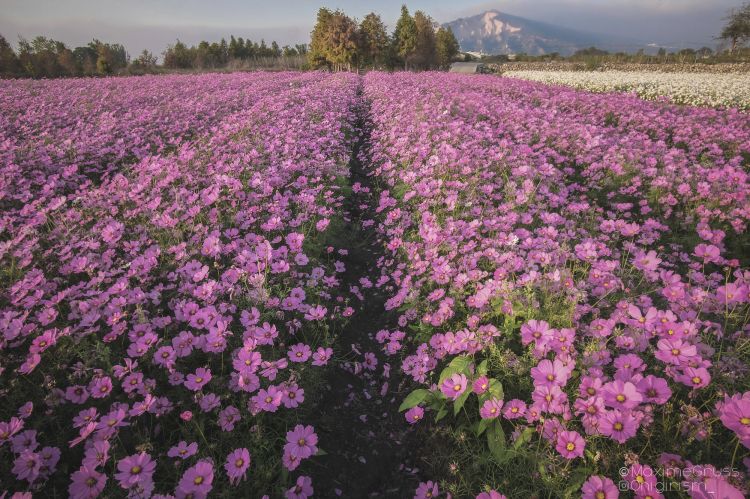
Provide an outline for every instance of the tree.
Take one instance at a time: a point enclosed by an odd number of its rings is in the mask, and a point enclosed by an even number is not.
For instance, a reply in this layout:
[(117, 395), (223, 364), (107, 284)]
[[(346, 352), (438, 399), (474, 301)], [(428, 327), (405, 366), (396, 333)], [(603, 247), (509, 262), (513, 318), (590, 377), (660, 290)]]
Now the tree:
[(157, 58), (148, 50), (144, 49), (138, 57), (132, 61), (132, 67), (140, 69), (152, 69), (156, 66), (157, 62)]
[(372, 13), (367, 14), (360, 24), (359, 29), (360, 56), (364, 65), (375, 67), (381, 67), (385, 65), (387, 60), (389, 42), (390, 42), (385, 26), (378, 14)]
[(318, 68), (324, 66), (331, 67), (327, 57), (327, 43), (328, 33), (333, 17), (333, 12), (326, 8), (319, 8), (317, 15), (317, 21), (311, 33), (311, 39), (308, 54), (308, 61), (313, 68)]
[(458, 56), (460, 48), (457, 40), (450, 27), (441, 27), (436, 34), (436, 52), (438, 65), (442, 68), (445, 69), (449, 67), (454, 58)]
[(414, 22), (417, 34), (416, 39), (416, 44), (413, 56), (413, 63), (417, 68), (426, 70), (434, 68), (437, 64), (436, 49), (436, 38), (433, 20), (422, 11), (416, 11), (414, 15)]
[(417, 43), (417, 27), (414, 19), (410, 15), (407, 6), (402, 4), (401, 11), (401, 15), (397, 22), (393, 37), (393, 41), (396, 54), (400, 57), (404, 64), (404, 68), (408, 69), (409, 63), (415, 51)]
[(346, 67), (349, 71), (352, 65), (356, 62), (358, 56), (357, 29), (357, 24), (342, 12), (336, 11), (330, 21), (325, 42), (325, 53), (327, 61), (334, 66), (334, 68), (340, 70)]
[(726, 18), (727, 23), (723, 28), (719, 38), (730, 42), (730, 54), (734, 53), (738, 46), (750, 39), (750, 2), (745, 2), (740, 8), (731, 10)]
[[(174, 45), (168, 46), (164, 53), (164, 66), (168, 68), (180, 68), (184, 69), (193, 67), (193, 65), (195, 58), (192, 50), (188, 48), (185, 44), (178, 39)], [(226, 45), (225, 39), (221, 41)]]
[(0, 74), (14, 76), (20, 73), (21, 69), (16, 53), (4, 37), (0, 34)]

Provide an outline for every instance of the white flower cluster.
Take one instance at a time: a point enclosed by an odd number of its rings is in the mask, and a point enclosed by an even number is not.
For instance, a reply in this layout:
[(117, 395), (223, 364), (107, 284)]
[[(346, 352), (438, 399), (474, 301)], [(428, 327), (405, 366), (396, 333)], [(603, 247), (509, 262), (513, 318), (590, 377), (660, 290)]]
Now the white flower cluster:
[(723, 74), (705, 73), (672, 73), (605, 71), (558, 72), (554, 71), (508, 71), (503, 76), (541, 82), (548, 84), (563, 85), (594, 92), (633, 92), (643, 99), (652, 100), (667, 98), (677, 104), (717, 107), (729, 107), (750, 110), (750, 74), (746, 73)]

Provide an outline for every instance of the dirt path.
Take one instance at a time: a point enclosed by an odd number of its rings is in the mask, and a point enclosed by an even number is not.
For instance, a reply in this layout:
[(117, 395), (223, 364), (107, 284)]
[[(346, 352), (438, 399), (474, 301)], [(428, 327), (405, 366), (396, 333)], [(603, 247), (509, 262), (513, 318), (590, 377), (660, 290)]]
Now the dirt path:
[[(360, 278), (380, 275), (375, 265), (383, 250), (376, 243), (373, 227), (363, 230), (361, 222), (374, 217), (374, 207), (366, 193), (354, 192), (348, 201), (348, 230), (350, 234), (349, 254), (346, 259), (345, 286), (359, 286), (364, 298), (357, 312), (338, 338), (334, 356), (340, 362), (334, 362), (326, 378), (330, 387), (314, 411), (314, 424), (320, 440), (319, 445), (327, 454), (315, 459), (315, 469), (310, 469), (315, 489), (315, 497), (412, 497), (418, 484), (413, 464), (408, 461), (414, 445), (414, 434), (397, 409), (404, 395), (398, 391), (402, 381), (399, 356), (387, 357), (375, 339), (376, 333), (382, 329), (394, 328), (396, 317), (384, 311), (385, 298), (375, 287), (363, 288)], [(350, 163), (351, 185), (358, 183), (368, 189), (372, 185), (366, 173), (369, 132), (369, 107), (363, 98), (357, 110), (358, 138), (355, 142)]]

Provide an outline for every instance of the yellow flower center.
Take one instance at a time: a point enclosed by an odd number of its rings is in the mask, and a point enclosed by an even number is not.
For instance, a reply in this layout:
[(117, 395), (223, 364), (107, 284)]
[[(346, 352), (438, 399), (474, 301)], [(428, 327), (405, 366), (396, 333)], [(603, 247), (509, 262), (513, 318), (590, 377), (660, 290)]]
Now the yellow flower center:
[(194, 479), (194, 483), (195, 485), (199, 485), (203, 483), (204, 479), (202, 476), (199, 476)]
[(138, 474), (140, 473), (142, 469), (140, 466), (136, 465), (131, 468), (131, 473), (134, 474)]
[(566, 445), (566, 449), (569, 451), (573, 451), (575, 448), (575, 444), (571, 442)]
[(615, 430), (620, 431), (623, 429), (623, 424), (619, 422), (618, 422), (614, 424), (613, 427)]
[(618, 394), (616, 397), (616, 399), (617, 401), (622, 403), (623, 402), (627, 399), (626, 398), (623, 394)]

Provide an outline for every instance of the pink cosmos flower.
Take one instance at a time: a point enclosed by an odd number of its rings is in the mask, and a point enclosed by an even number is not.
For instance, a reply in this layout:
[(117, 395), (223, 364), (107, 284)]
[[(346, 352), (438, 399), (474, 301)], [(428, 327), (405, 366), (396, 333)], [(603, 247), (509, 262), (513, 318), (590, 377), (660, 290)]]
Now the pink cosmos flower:
[(501, 411), (503, 406), (503, 401), (495, 398), (490, 398), (484, 402), (480, 410), (480, 416), (484, 419), (492, 419), (496, 418), (501, 415)]
[(106, 397), (111, 393), (112, 389), (112, 382), (111, 378), (106, 376), (101, 376), (103, 377), (98, 377), (92, 380), (91, 384), (89, 385), (88, 389), (92, 397), (97, 399)]
[(305, 362), (309, 359), (312, 354), (311, 348), (307, 345), (303, 343), (299, 343), (292, 346), (288, 352), (288, 356), (291, 362), (301, 363)]
[(15, 476), (17, 480), (25, 480), (30, 484), (34, 482), (39, 476), (42, 463), (41, 460), (40, 455), (27, 448), (20, 451), (14, 461), (12, 472)]
[(441, 388), (442, 393), (451, 400), (456, 400), (461, 396), (466, 389), (467, 385), (467, 379), (465, 375), (460, 373), (455, 373), (449, 377), (442, 383)]
[(711, 377), (709, 371), (702, 367), (692, 368), (694, 367), (686, 367), (681, 375), (677, 376), (677, 380), (689, 387), (695, 390), (708, 386), (709, 382), (711, 381)]
[(287, 432), (286, 437), (287, 442), (284, 448), (285, 452), (296, 456), (301, 459), (305, 459), (310, 457), (315, 454), (318, 450), (316, 446), (318, 439), (312, 426), (296, 425), (292, 431)]
[(200, 391), (212, 378), (211, 371), (207, 369), (203, 368), (197, 368), (194, 374), (188, 374), (185, 383), (185, 387), (193, 391)]
[(505, 403), (505, 409), (503, 413), (504, 417), (509, 420), (516, 419), (520, 418), (524, 416), (526, 412), (526, 403), (518, 399), (514, 399)]
[(426, 482), (421, 482), (415, 493), (414, 499), (429, 499), (436, 498), (439, 493), (438, 484), (431, 481)]
[(489, 379), (485, 376), (480, 376), (473, 382), (472, 387), (473, 392), (478, 395), (482, 395), (488, 390), (489, 386)]
[(636, 435), (638, 427), (636, 420), (629, 412), (625, 412), (615, 409), (604, 414), (600, 420), (599, 424), (599, 428), (602, 434), (611, 438), (621, 444)]
[(198, 451), (198, 445), (195, 441), (189, 444), (185, 441), (181, 441), (175, 446), (171, 447), (167, 453), (168, 457), (175, 458), (186, 459), (192, 456)]
[(240, 419), (240, 414), (239, 410), (235, 406), (228, 406), (219, 413), (219, 424), (220, 428), (224, 431), (232, 431), (235, 425)]
[(494, 490), (489, 490), (491, 491), (479, 493), (476, 497), (476, 499), (508, 499), (505, 495), (498, 492)]
[(110, 443), (106, 440), (94, 441), (87, 449), (86, 449), (82, 463), (82, 468), (93, 470), (105, 464), (109, 458)]
[(304, 318), (310, 321), (317, 320), (321, 320), (325, 318), (327, 312), (327, 308), (320, 305), (309, 307), (308, 311), (304, 314)]
[(312, 484), (312, 479), (307, 476), (300, 476), (297, 480), (295, 485), (287, 491), (285, 495), (286, 499), (307, 499), (313, 495), (314, 491)]
[(625, 382), (618, 380), (603, 385), (602, 392), (605, 403), (608, 407), (626, 410), (635, 408), (643, 401), (643, 397), (638, 391), (635, 385), (629, 382)]
[(71, 483), (68, 488), (71, 499), (94, 499), (100, 495), (106, 484), (107, 479), (106, 475), (89, 468), (83, 466), (71, 475)]
[(235, 450), (228, 455), (224, 466), (231, 484), (234, 485), (245, 479), (249, 465), (251, 460), (249, 451), (245, 448), (240, 448)]
[(421, 406), (416, 406), (406, 411), (405, 416), (406, 420), (411, 424), (415, 424), (423, 418), (424, 414), (424, 410)]
[(572, 459), (583, 456), (585, 446), (585, 442), (579, 433), (572, 431), (560, 431), (557, 436), (556, 450), (566, 459)]
[(319, 347), (316, 352), (312, 354), (313, 360), (312, 365), (317, 366), (323, 366), (327, 364), (329, 359), (333, 356), (333, 352), (332, 348), (327, 348)]
[(666, 380), (652, 375), (649, 375), (637, 382), (638, 391), (643, 394), (645, 403), (655, 403), (660, 405), (666, 403), (672, 395), (672, 392), (668, 385)]
[(179, 481), (176, 492), (178, 497), (185, 497), (190, 495), (197, 498), (203, 498), (207, 497), (212, 488), (212, 484), (214, 476), (214, 470), (212, 465), (209, 461), (202, 460), (186, 470)]
[(276, 412), (282, 401), (284, 395), (284, 391), (271, 384), (267, 389), (261, 389), (252, 399), (258, 409), (267, 412)]
[(304, 390), (295, 384), (291, 384), (284, 387), (282, 401), (285, 407), (289, 409), (298, 407), (305, 399), (304, 394)]
[(634, 464), (629, 467), (627, 472), (621, 479), (628, 484), (629, 489), (633, 491), (637, 497), (644, 497), (650, 495), (659, 494), (656, 474), (648, 465)]
[(118, 471), (114, 476), (118, 481), (121, 487), (125, 489), (130, 489), (137, 485), (146, 486), (144, 485), (152, 482), (152, 477), (156, 467), (156, 464), (147, 453), (143, 452), (137, 454), (131, 455), (118, 461), (117, 467)]
[(717, 404), (718, 415), (725, 427), (735, 432), (745, 446), (750, 448), (750, 391), (743, 394), (737, 394), (731, 397), (725, 396), (724, 400)]
[(591, 476), (583, 485), (581, 490), (582, 494), (582, 499), (619, 499), (619, 492), (617, 487), (611, 479), (599, 476)]

